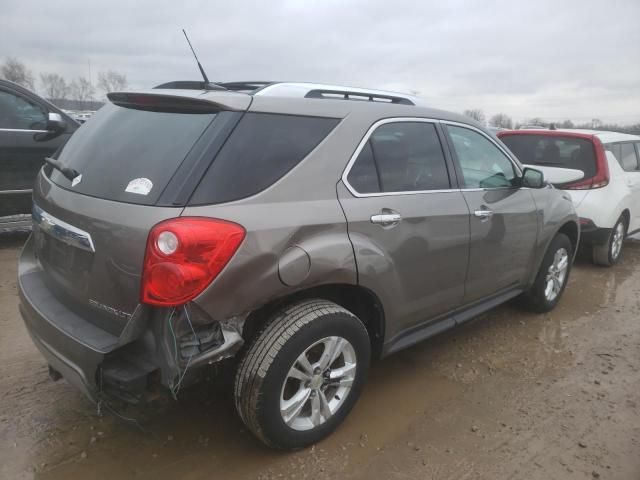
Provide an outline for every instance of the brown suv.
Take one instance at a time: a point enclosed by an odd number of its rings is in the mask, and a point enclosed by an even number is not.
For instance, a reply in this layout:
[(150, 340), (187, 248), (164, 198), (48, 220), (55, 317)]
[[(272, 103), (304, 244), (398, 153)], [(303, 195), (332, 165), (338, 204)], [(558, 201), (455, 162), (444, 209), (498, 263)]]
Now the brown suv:
[(157, 383), (174, 394), (195, 380), (210, 365), (235, 356), (237, 369), (234, 394), (238, 412), (251, 431), (269, 446), (294, 449), (315, 442), (336, 428), (354, 405), (363, 386), (372, 356), (385, 356), (459, 324), (518, 295), (538, 312), (555, 307), (566, 285), (579, 236), (577, 219), (569, 196), (546, 185), (539, 171), (523, 168), (498, 139), (466, 117), (420, 106), (420, 99), (393, 93), (326, 85), (281, 83), (257, 84), (232, 83), (191, 90), (169, 89), (109, 94), (110, 103), (97, 112), (39, 174), (34, 190), (34, 230), (22, 253), (19, 268), (20, 309), (29, 332), (49, 364), (53, 377), (63, 376), (97, 402), (109, 402), (113, 396), (137, 403)]

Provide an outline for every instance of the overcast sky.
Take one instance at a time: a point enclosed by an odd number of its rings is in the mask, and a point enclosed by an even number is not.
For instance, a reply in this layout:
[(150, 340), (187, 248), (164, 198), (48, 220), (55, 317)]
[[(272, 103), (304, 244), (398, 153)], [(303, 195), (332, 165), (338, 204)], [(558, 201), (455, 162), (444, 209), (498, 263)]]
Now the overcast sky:
[(582, 121), (599, 118), (606, 122), (640, 123), (640, 0), (472, 1), (371, 0), (363, 1), (313, 0), (217, 2), (213, 0), (174, 2), (138, 0), (112, 0), (100, 3), (83, 0), (46, 1), (0, 0), (0, 61), (8, 55), (22, 59), (35, 74), (54, 71), (68, 78), (88, 75), (89, 61), (94, 84), (99, 70), (112, 69), (126, 74), (131, 88), (146, 88), (168, 80), (200, 78), (180, 29), (186, 28), (211, 80), (290, 80), (334, 82), (358, 86), (418, 92), (436, 107), (456, 111), (481, 107), (488, 116), (503, 111), (518, 120), (534, 117)]

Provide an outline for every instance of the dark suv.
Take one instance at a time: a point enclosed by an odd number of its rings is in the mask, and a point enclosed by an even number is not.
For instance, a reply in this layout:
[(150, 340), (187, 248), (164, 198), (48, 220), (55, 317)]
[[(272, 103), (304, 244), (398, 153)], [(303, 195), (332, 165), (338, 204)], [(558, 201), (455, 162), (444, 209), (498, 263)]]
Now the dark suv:
[(12, 82), (0, 79), (0, 231), (22, 227), (31, 223), (30, 219), (23, 216), (31, 213), (31, 204), (32, 186), (44, 161), (44, 157), (51, 156), (69, 137), (79, 127), (78, 123), (52, 104), (30, 91)]
[(266, 444), (279, 448), (297, 448), (317, 441), (335, 428), (352, 408), (363, 386), (371, 357), (385, 356), (461, 323), (516, 296), (539, 312), (556, 306), (566, 285), (580, 232), (570, 197), (545, 184), (539, 171), (524, 168), (495, 137), (466, 117), (420, 106), (420, 99), (394, 93), (317, 84), (235, 82), (195, 90), (171, 89), (109, 94), (109, 102), (61, 149), (55, 164), (43, 167), (34, 188), (33, 233), (21, 255), (19, 269), (20, 310), (33, 340), (49, 363), (53, 377), (63, 376), (92, 399), (107, 403), (112, 396), (138, 403), (155, 384), (173, 393), (198, 379), (207, 366), (234, 357), (236, 407), (247, 427)]

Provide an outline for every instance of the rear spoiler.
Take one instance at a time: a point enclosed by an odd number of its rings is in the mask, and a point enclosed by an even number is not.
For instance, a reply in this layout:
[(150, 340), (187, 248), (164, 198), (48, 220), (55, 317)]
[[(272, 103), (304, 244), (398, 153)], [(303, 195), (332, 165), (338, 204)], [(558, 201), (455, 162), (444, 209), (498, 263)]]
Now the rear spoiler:
[(582, 179), (584, 176), (584, 171), (559, 167), (554, 167), (530, 164), (524, 164), (524, 167), (534, 169), (542, 172), (547, 183), (555, 185), (560, 185), (576, 181)]
[(188, 92), (192, 95), (185, 95), (185, 91), (176, 90), (174, 94), (166, 90), (161, 93), (155, 92), (112, 92), (107, 94), (107, 99), (114, 104), (121, 107), (141, 110), (174, 113), (197, 113), (206, 114), (217, 113), (222, 110), (239, 111), (245, 111), (251, 103), (251, 96), (234, 92), (218, 91), (204, 92)]

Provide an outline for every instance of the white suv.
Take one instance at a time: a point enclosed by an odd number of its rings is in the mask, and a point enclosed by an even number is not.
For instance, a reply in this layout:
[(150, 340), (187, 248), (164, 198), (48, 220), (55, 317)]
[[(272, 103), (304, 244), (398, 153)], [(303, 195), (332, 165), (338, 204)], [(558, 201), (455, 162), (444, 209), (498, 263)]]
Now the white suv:
[(594, 264), (609, 266), (617, 262), (620, 256), (625, 237), (640, 231), (640, 136), (612, 132), (573, 129), (569, 130), (523, 130), (499, 132), (498, 136), (524, 164), (564, 167), (583, 171), (584, 177), (577, 181), (556, 186), (570, 193), (580, 219), (582, 244), (592, 246)]

